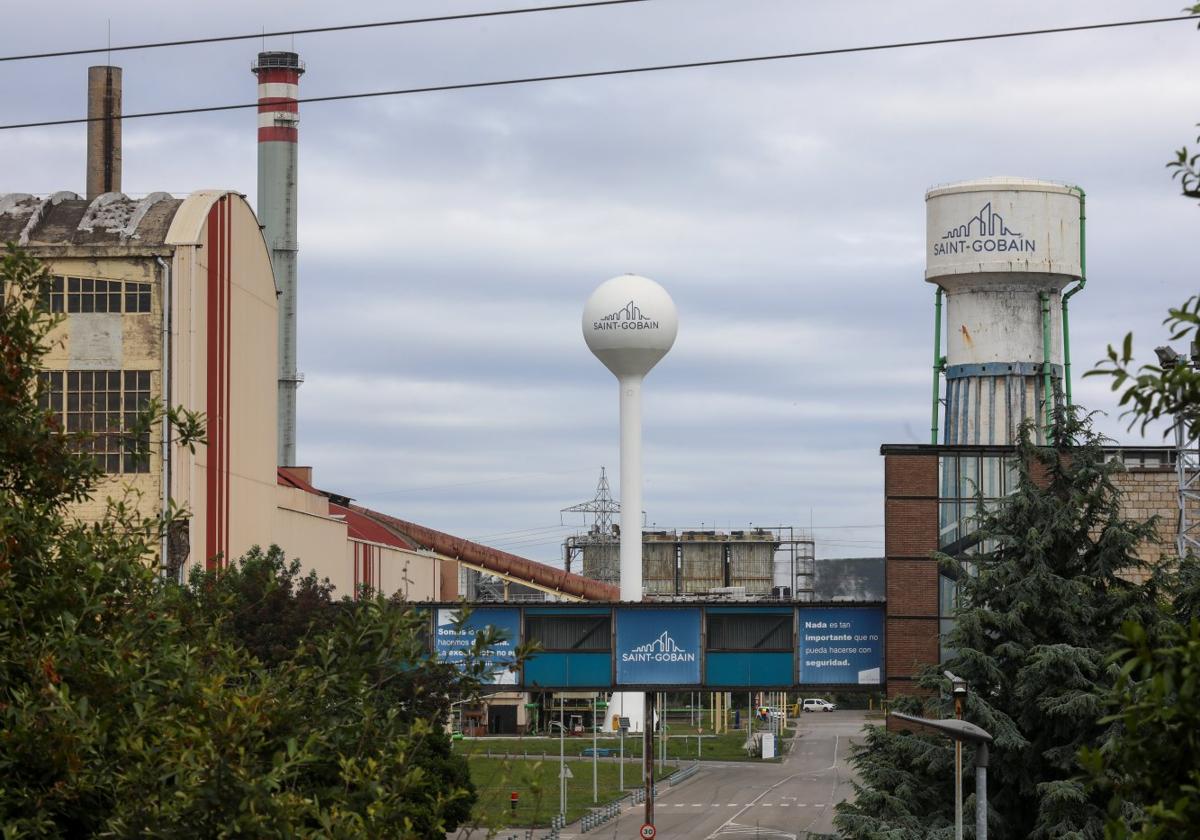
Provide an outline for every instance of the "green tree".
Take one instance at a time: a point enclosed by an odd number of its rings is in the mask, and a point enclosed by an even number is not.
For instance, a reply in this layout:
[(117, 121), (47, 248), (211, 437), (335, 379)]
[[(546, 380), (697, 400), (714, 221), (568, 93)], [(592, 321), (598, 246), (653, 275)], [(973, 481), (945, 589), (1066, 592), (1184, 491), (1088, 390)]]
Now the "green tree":
[[(1112, 737), (1100, 747), (1081, 750), (1081, 761), (1095, 790), (1109, 796), (1106, 837), (1143, 840), (1200, 835), (1200, 558), (1186, 555), (1159, 573), (1170, 581), (1169, 595), (1156, 622), (1132, 622), (1121, 628), (1120, 647), (1111, 660), (1121, 675), (1104, 699), (1105, 723), (1112, 725)], [(1145, 364), (1135, 369), (1132, 333), (1127, 333), (1119, 350), (1109, 345), (1106, 359), (1086, 375), (1110, 377), (1133, 428), (1166, 418), (1181, 424), (1187, 440), (1200, 436), (1200, 366), (1189, 365), (1186, 356), (1170, 365)], [(1165, 323), (1170, 341), (1186, 341), (1194, 358), (1200, 337), (1200, 295), (1169, 311)], [(1200, 198), (1199, 158), (1184, 146), (1167, 165), (1187, 198)], [(1200, 3), (1188, 10), (1200, 14)]]
[[(945, 570), (959, 578), (961, 606), (946, 642), (953, 655), (919, 679), (928, 696), (893, 705), (941, 718), (952, 714), (941, 669), (949, 668), (972, 687), (964, 715), (994, 735), (989, 774), (989, 822), (991, 836), (1001, 838), (1099, 837), (1104, 818), (1104, 800), (1079, 781), (1076, 755), (1082, 746), (1102, 743), (1108, 728), (1099, 722), (1103, 694), (1116, 678), (1106, 659), (1116, 648), (1115, 634), (1126, 621), (1146, 619), (1155, 611), (1157, 582), (1134, 584), (1121, 574), (1139, 567), (1137, 544), (1154, 538), (1154, 522), (1136, 523), (1123, 518), (1114, 473), (1124, 468), (1106, 458), (1100, 436), (1091, 430), (1090, 418), (1059, 411), (1050, 447), (1035, 447), (1025, 427), (1016, 450), (1018, 490), (980, 520), (981, 552), (967, 559), (941, 556)], [(953, 836), (952, 744), (945, 738), (873, 729), (851, 758), (859, 775), (855, 801), (839, 804), (835, 824), (844, 836), (862, 838), (916, 838)], [(965, 779), (973, 779), (968, 749)]]
[[(226, 837), (440, 838), (465, 818), (473, 795), (461, 766), (449, 760), (448, 745), (439, 729), (451, 697), (472, 695), (485, 671), (480, 655), (496, 638), (480, 633), (463, 669), (454, 672), (426, 655), (419, 614), (378, 597), (335, 606), (317, 629), (299, 606), (275, 633), (239, 635), (266, 604), (287, 606), (325, 598), (305, 582), (281, 600), (273, 588), (297, 583), (251, 564), (253, 574), (218, 585), (210, 601), (160, 578), (147, 562), (173, 516), (142, 518), (127, 499), (110, 500), (103, 521), (86, 525), (69, 516), (69, 505), (93, 494), (99, 471), (39, 406), (39, 371), (56, 318), (35, 306), (48, 278), (36, 262), (10, 246), (0, 265), (3, 294), (0, 304), (0, 830), (6, 840), (28, 837)], [(203, 434), (200, 417), (152, 405), (140, 424), (168, 422), (176, 440), (191, 446)], [(266, 602), (252, 600), (254, 574)]]

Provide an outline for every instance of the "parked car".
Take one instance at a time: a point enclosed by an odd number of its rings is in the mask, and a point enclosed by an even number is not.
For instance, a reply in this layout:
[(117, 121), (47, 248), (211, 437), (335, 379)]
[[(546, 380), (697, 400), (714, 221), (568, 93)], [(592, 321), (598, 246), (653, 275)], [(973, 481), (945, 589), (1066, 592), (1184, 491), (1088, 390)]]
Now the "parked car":
[(832, 712), (836, 709), (836, 705), (826, 700), (813, 698), (804, 700), (802, 706), (803, 712), (818, 711)]

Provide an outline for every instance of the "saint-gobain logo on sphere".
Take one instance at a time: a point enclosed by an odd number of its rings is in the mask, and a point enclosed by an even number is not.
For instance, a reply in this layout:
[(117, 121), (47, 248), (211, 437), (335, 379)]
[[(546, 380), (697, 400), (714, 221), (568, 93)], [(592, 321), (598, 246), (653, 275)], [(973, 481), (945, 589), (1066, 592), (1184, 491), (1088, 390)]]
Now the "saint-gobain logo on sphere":
[(613, 313), (593, 322), (593, 330), (612, 330), (617, 329), (630, 330), (659, 329), (659, 322), (643, 315), (639, 307), (631, 300), (622, 308)]
[(1009, 228), (1001, 216), (993, 211), (991, 202), (987, 202), (978, 213), (963, 224), (949, 230), (933, 247), (934, 256), (943, 256), (970, 252), (979, 253), (1036, 253), (1036, 242)]
[(664, 631), (659, 637), (649, 643), (634, 647), (631, 651), (620, 654), (623, 662), (696, 662), (696, 653), (687, 651), (679, 646), (670, 636), (668, 631)]

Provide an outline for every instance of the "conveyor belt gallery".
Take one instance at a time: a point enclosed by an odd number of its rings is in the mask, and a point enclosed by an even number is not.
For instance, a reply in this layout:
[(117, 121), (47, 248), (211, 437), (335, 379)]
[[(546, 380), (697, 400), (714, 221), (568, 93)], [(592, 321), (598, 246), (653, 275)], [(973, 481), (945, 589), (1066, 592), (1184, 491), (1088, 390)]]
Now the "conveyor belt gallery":
[[(882, 604), (666, 603), (635, 604), (474, 605), (440, 604), (417, 608), (429, 612), (430, 651), (443, 660), (461, 659), (488, 625), (501, 632), (505, 640), (490, 647), (486, 658), (491, 670), (491, 688), (502, 690), (564, 689), (725, 690), (736, 688), (779, 689), (808, 687), (877, 690), (884, 686), (884, 608)], [(515, 649), (521, 642), (537, 644), (537, 652), (515, 665)]]

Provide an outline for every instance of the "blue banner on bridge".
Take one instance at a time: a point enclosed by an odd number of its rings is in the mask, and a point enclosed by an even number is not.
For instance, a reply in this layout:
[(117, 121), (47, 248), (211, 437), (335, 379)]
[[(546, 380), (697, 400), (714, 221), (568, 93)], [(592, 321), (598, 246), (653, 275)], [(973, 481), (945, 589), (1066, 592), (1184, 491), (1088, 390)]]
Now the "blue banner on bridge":
[(883, 638), (884, 610), (879, 608), (801, 607), (799, 611), (799, 683), (807, 685), (880, 685), (882, 681), (884, 650)]
[(616, 681), (618, 685), (695, 685), (700, 683), (701, 669), (701, 610), (697, 608), (655, 609), (625, 609), (617, 607), (615, 613)]
[(520, 609), (515, 607), (478, 607), (471, 610), (466, 619), (458, 624), (461, 610), (440, 608), (436, 612), (436, 625), (434, 637), (434, 651), (439, 658), (458, 665), (474, 643), (478, 632), (489, 626), (494, 627), (504, 633), (506, 638), (490, 648), (484, 659), (491, 671), (490, 683), (497, 685), (514, 685), (518, 683), (516, 671), (512, 667), (515, 660), (515, 649), (520, 636), (521, 620)]

